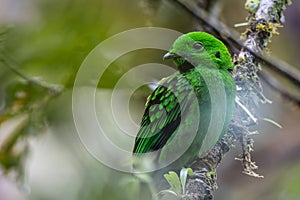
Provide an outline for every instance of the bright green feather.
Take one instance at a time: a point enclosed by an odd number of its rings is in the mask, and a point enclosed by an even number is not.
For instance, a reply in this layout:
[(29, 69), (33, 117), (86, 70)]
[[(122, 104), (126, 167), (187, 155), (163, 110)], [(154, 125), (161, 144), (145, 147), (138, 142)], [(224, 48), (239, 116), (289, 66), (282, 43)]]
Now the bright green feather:
[[(148, 152), (157, 152), (157, 162), (163, 162), (169, 159), (174, 151), (183, 147), (192, 135), (196, 135), (190, 146), (180, 159), (180, 164), (184, 165), (191, 162), (205, 151), (215, 145), (214, 137), (220, 138), (226, 133), (231, 117), (234, 104), (235, 94), (235, 84), (229, 72), (233, 67), (230, 55), (225, 45), (219, 40), (207, 33), (201, 32), (191, 32), (180, 37), (175, 41), (169, 52), (168, 57), (172, 57), (179, 71), (160, 81), (158, 86), (148, 99), (144, 115), (142, 119), (141, 126), (135, 141), (134, 152), (136, 157)], [(205, 144), (203, 144), (210, 123), (214, 125), (220, 125), (219, 122), (211, 122), (211, 116), (212, 108), (211, 95), (218, 91), (210, 91), (205, 80), (211, 81), (215, 84), (225, 88), (225, 95), (224, 99), (220, 98), (215, 103), (221, 105), (221, 102), (226, 102), (225, 107), (218, 112), (225, 112), (225, 119), (221, 134), (211, 135), (212, 139)], [(200, 128), (193, 134), (191, 127), (196, 124)], [(198, 113), (199, 116), (194, 116)], [(201, 120), (197, 121), (198, 117)]]

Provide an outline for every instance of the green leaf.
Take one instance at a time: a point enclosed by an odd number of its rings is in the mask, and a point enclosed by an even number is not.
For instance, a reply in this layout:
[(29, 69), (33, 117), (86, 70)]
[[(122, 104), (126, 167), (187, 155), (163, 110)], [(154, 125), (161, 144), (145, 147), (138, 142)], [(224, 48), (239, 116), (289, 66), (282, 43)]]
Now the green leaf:
[(170, 171), (169, 173), (164, 175), (165, 179), (166, 179), (170, 186), (170, 190), (174, 191), (178, 196), (181, 194), (182, 194), (182, 190), (180, 180), (178, 176), (174, 171)]
[(183, 168), (180, 172), (180, 177), (182, 190), (182, 194), (185, 194), (185, 191), (186, 183), (188, 175), (191, 176), (193, 175), (193, 170), (190, 168)]

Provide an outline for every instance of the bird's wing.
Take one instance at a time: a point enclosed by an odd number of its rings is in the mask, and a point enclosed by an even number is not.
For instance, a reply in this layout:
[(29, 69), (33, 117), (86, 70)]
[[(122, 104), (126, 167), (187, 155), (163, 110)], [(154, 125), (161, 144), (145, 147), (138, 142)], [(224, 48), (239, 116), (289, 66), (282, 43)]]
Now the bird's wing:
[(182, 114), (186, 111), (189, 104), (189, 99), (185, 97), (178, 99), (179, 95), (186, 95), (190, 93), (192, 89), (189, 83), (185, 79), (186, 85), (183, 81), (184, 77), (180, 76), (174, 76), (167, 79), (164, 84), (159, 85), (151, 95), (146, 103), (146, 107), (145, 112), (142, 119), (141, 126), (136, 138), (133, 153), (138, 154), (145, 153), (158, 150), (162, 148), (173, 135), (180, 124)]

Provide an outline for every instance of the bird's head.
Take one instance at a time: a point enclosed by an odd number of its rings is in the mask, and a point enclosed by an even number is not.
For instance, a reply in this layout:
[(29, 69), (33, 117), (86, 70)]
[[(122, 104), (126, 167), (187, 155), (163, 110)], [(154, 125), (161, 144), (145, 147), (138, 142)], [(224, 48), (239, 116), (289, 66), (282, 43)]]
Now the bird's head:
[(179, 69), (179, 70), (187, 64), (193, 67), (201, 66), (210, 67), (217, 67), (218, 69), (231, 70), (233, 69), (233, 65), (231, 59), (231, 57), (228, 51), (226, 46), (219, 40), (213, 36), (207, 33), (203, 32), (192, 32), (183, 35), (176, 39), (168, 53), (164, 57), (164, 59), (172, 58), (175, 63)]

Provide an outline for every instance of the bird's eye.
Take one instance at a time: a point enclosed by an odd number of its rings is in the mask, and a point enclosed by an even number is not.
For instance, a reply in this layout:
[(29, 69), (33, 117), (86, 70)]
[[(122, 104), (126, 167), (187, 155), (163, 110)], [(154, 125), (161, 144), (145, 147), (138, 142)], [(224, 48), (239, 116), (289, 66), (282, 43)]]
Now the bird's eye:
[(193, 46), (193, 48), (197, 50), (201, 49), (203, 45), (200, 43), (195, 43)]
[(217, 52), (216, 52), (215, 56), (218, 58), (222, 57), (221, 56), (219, 51)]

